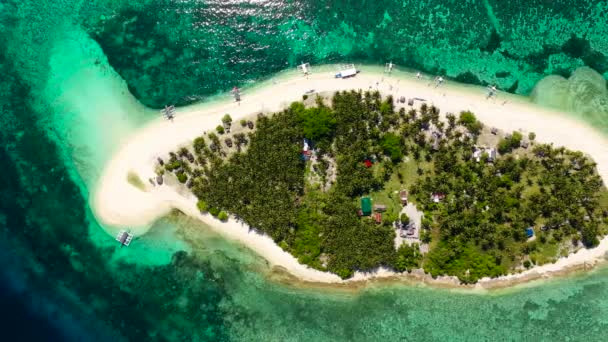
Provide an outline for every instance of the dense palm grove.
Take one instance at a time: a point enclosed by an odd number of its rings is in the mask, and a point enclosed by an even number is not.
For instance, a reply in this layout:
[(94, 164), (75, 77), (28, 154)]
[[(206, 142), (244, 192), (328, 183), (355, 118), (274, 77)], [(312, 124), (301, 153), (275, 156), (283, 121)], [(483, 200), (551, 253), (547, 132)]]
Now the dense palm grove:
[[(547, 262), (580, 246), (593, 247), (606, 232), (608, 217), (606, 192), (592, 162), (581, 153), (536, 143), (532, 132), (525, 140), (519, 131), (503, 136), (497, 145), (500, 154), (494, 157), (484, 153), (477, 160), (472, 157), (481, 136), (489, 133), (472, 113), (448, 114), (442, 120), (438, 109), (424, 104), (417, 110), (394, 109), (393, 98), (381, 99), (379, 92), (337, 92), (330, 101), (317, 100), (294, 103), (287, 109), (271, 116), (259, 115), (256, 122), (240, 120), (241, 132), (229, 133), (235, 125), (227, 114), (215, 133), (210, 133), (195, 139), (192, 149), (182, 148), (159, 165), (158, 173), (172, 172), (197, 195), (200, 210), (225, 220), (230, 214), (272, 237), (279, 245), (304, 263), (318, 269), (331, 271), (347, 279), (357, 270), (369, 270), (381, 266), (401, 271), (422, 268), (433, 275), (454, 275), (467, 284), (486, 276), (497, 276), (519, 268)], [(417, 244), (395, 247), (395, 230), (393, 222), (400, 220), (392, 202), (380, 222), (358, 214), (361, 195), (391, 199), (394, 187), (408, 190), (412, 201), (424, 212), (420, 242), (430, 250), (423, 255)], [(301, 153), (305, 139), (312, 144), (314, 157), (310, 160)], [(532, 226), (536, 236), (531, 239), (525, 233)], [(441, 200), (433, 200), (430, 194), (441, 194)]]

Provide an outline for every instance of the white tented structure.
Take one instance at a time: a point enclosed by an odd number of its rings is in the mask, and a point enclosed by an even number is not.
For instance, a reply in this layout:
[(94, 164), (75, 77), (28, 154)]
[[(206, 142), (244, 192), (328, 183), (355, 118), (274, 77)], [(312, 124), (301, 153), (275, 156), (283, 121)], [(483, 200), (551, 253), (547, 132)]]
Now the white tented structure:
[(311, 73), (311, 68), (309, 63), (303, 63), (297, 66), (298, 70), (304, 74), (305, 75), (307, 75)]
[(335, 77), (338, 78), (346, 78), (355, 76), (358, 72), (358, 70), (356, 69), (354, 64), (347, 64), (341, 66), (340, 70), (336, 73)]

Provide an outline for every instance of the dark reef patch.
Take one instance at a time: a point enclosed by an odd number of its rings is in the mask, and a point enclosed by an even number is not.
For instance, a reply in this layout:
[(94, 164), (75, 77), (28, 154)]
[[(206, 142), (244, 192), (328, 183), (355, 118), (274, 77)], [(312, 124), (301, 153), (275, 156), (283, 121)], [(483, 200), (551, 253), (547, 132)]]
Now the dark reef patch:
[(511, 76), (511, 72), (507, 71), (499, 71), (495, 73), (495, 76), (498, 78), (505, 78)]
[(519, 86), (519, 80), (516, 80), (511, 86), (507, 88), (507, 92), (512, 93), (516, 93)]
[(487, 52), (492, 53), (498, 49), (501, 45), (501, 38), (495, 28), (491, 32), (487, 42), (486, 45), (481, 48), (481, 50)]
[(600, 73), (608, 72), (608, 58), (602, 53), (593, 49), (589, 40), (588, 39), (579, 37), (573, 34), (569, 40), (568, 40), (562, 45), (561, 50), (566, 54), (574, 58), (579, 58), (583, 60), (586, 65)]
[(480, 85), (484, 84), (476, 75), (469, 71), (457, 75), (454, 79), (455, 81), (468, 84)]

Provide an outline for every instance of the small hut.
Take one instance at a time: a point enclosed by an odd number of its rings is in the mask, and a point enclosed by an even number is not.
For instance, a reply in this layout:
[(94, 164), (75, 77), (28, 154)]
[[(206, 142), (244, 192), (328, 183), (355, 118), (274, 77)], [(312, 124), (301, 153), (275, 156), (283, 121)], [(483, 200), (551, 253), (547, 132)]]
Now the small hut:
[(361, 200), (361, 212), (362, 216), (368, 216), (372, 214), (372, 206), (371, 199), (368, 197), (362, 197)]
[(374, 221), (378, 224), (382, 223), (382, 214), (380, 212), (376, 212), (374, 215)]
[(488, 152), (488, 157), (487, 161), (492, 163), (493, 162), (497, 159), (497, 149), (495, 148), (490, 148), (486, 151)]
[(432, 201), (436, 203), (438, 203), (442, 201), (445, 197), (445, 194), (443, 193), (437, 192), (439, 193), (432, 193), (431, 198)]
[(408, 199), (408, 194), (406, 190), (401, 190), (399, 193), (399, 195), (402, 205), (407, 205)]
[(375, 204), (373, 207), (375, 212), (385, 212), (387, 210), (387, 206), (382, 204)]
[(526, 228), (526, 235), (528, 238), (532, 238), (534, 236), (534, 232), (533, 227), (530, 227)]

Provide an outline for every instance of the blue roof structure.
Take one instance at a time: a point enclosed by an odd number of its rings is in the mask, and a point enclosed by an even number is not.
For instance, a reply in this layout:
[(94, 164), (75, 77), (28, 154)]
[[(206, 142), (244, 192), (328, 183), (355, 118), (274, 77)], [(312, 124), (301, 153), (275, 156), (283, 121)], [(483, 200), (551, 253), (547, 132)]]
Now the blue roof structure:
[(526, 234), (528, 238), (530, 238), (534, 236), (534, 231), (532, 227), (528, 227), (526, 230)]

